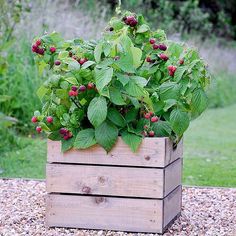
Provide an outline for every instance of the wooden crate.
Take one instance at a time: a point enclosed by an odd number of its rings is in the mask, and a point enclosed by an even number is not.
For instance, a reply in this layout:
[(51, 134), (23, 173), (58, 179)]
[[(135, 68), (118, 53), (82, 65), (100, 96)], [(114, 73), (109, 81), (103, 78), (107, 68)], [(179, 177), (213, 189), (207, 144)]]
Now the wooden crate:
[(182, 141), (174, 150), (171, 141), (167, 138), (145, 138), (137, 153), (133, 153), (125, 143), (119, 138), (114, 148), (108, 154), (98, 145), (85, 150), (71, 150), (65, 153), (61, 153), (60, 149), (61, 145), (60, 142), (48, 141), (48, 151), (47, 176), (46, 180), (47, 192), (46, 222), (47, 226), (70, 227), (92, 229), (117, 230), (121, 231), (163, 233), (170, 223), (180, 214), (181, 208)]

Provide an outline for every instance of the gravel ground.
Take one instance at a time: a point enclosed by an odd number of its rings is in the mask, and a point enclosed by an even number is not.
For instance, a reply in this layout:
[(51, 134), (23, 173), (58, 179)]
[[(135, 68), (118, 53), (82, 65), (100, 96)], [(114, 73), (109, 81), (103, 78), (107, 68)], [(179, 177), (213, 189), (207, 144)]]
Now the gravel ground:
[[(69, 235), (81, 236), (92, 235), (114, 235), (119, 236), (123, 235), (136, 236), (147, 235), (151, 236), (152, 234), (126, 233), (122, 232), (86, 230), (56, 228), (46, 229), (44, 225), (45, 209), (45, 182), (40, 181), (14, 180), (4, 180), (0, 179), (0, 236), (7, 236), (27, 235), (31, 236), (42, 235), (52, 236)], [(183, 187), (183, 206), (181, 216), (168, 230), (164, 235), (167, 236), (178, 235), (195, 236), (236, 236), (236, 189), (218, 188), (203, 188)]]

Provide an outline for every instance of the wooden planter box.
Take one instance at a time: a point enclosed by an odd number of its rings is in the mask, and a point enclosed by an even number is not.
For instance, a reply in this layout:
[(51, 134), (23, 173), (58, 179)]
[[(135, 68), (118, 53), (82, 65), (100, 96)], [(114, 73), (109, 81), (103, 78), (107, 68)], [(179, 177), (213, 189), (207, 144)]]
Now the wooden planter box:
[(60, 142), (52, 141), (48, 141), (47, 185), (47, 193), (46, 222), (47, 226), (68, 227), (125, 231), (138, 232), (163, 233), (170, 223), (180, 214), (181, 208), (182, 142), (178, 144), (177, 148), (173, 150), (172, 142), (167, 138), (145, 138), (140, 147), (138, 153), (133, 153), (125, 143), (119, 138), (116, 144), (108, 155), (101, 147), (96, 145), (86, 150), (71, 150), (63, 154), (61, 151)]

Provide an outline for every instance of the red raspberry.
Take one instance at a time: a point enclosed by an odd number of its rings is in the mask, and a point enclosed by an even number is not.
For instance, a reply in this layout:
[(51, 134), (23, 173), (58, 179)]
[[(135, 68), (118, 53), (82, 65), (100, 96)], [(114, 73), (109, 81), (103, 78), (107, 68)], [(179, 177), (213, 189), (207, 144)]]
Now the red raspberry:
[(59, 131), (59, 133), (63, 135), (64, 134), (66, 134), (68, 130), (65, 128), (61, 128)]
[(161, 54), (159, 55), (160, 59), (161, 59), (165, 61), (166, 61), (170, 58), (168, 56), (164, 54)]
[(38, 47), (38, 46), (34, 44), (34, 46), (33, 44), (31, 49), (33, 53), (34, 52), (37, 53), (39, 48)]
[(33, 116), (31, 120), (33, 123), (36, 123), (38, 120), (36, 116)]
[(48, 123), (52, 123), (53, 121), (53, 117), (52, 116), (48, 116), (46, 119)]
[(158, 121), (158, 117), (157, 116), (153, 116), (151, 119), (151, 123), (152, 121), (153, 123)]
[(148, 57), (146, 58), (146, 62), (147, 62), (151, 63), (152, 61), (150, 57)]
[(79, 91), (84, 92), (86, 90), (86, 86), (82, 85), (79, 87)]
[(42, 48), (38, 48), (37, 53), (41, 55), (44, 55), (44, 49)]
[(154, 131), (149, 131), (149, 137), (154, 137), (155, 135)]
[(71, 88), (72, 91), (77, 91), (78, 87), (73, 85)]
[(36, 129), (37, 132), (40, 133), (42, 132), (42, 130), (41, 126), (37, 126)]
[(160, 47), (156, 44), (153, 44), (153, 49), (156, 50)]
[(180, 59), (179, 62), (180, 65), (184, 64), (184, 59)]
[(93, 89), (95, 86), (93, 83), (88, 83), (87, 88), (89, 90)]
[(86, 58), (83, 58), (79, 59), (80, 66), (81, 65), (82, 65), (87, 61), (88, 61)]
[(165, 44), (159, 44), (159, 49), (163, 51), (166, 51), (167, 47)]
[(41, 40), (39, 38), (35, 43), (36, 46), (40, 46), (41, 44)]
[(57, 50), (56, 49), (55, 47), (50, 47), (50, 52), (53, 53)]
[(149, 43), (152, 44), (154, 44), (156, 42), (154, 38), (150, 38), (152, 39), (149, 39)]
[(150, 119), (151, 116), (150, 113), (145, 113), (144, 116), (145, 119)]
[(57, 60), (53, 63), (57, 66), (59, 66), (61, 63), (61, 61)]

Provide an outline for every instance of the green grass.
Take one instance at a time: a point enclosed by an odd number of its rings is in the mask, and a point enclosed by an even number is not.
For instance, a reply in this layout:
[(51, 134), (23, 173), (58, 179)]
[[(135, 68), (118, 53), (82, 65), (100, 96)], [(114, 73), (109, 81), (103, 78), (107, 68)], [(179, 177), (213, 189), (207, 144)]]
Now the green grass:
[[(235, 120), (236, 114), (236, 105), (223, 108), (209, 110), (196, 120), (192, 122), (191, 126), (184, 136), (184, 175), (183, 180), (186, 185), (222, 186), (229, 187), (236, 187), (236, 124)], [(14, 177), (37, 178), (45, 178), (46, 141), (39, 139), (23, 138), (24, 146), (21, 150), (7, 152), (0, 157), (0, 167), (5, 171), (0, 176), (1, 177)]]

